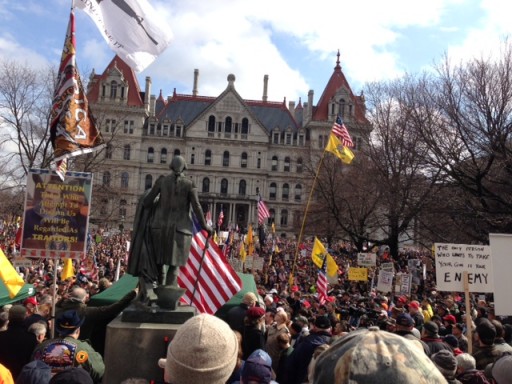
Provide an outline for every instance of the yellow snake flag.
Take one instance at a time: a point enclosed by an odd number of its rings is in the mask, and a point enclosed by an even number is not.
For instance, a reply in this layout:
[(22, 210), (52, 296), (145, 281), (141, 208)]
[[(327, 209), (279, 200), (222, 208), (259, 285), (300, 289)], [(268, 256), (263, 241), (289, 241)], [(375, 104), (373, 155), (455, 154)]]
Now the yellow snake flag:
[(0, 247), (0, 278), (3, 282), (8, 290), (9, 296), (11, 299), (15, 297), (24, 285), (25, 283), (22, 277), (18, 273), (10, 262), (5, 255), (2, 249)]
[(312, 251), (312, 255), (311, 255), (313, 263), (319, 268), (323, 267), (324, 258), (326, 257), (327, 253), (327, 251), (321, 241), (316, 237), (315, 238), (314, 243)]
[(73, 265), (73, 260), (70, 258), (66, 258), (64, 262), (64, 265), (61, 274), (61, 280), (67, 280), (67, 279), (72, 277), (75, 276)]

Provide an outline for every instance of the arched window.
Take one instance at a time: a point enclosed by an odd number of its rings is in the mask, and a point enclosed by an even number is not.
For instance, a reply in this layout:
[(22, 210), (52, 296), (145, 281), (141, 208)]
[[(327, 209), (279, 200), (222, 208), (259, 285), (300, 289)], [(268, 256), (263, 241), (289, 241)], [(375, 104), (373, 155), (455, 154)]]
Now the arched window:
[(206, 150), (205, 153), (205, 160), (204, 165), (208, 166), (212, 165), (211, 164), (212, 153), (211, 150)]
[(113, 146), (110, 144), (109, 143), (106, 147), (105, 156), (106, 159), (112, 159), (113, 151)]
[(211, 115), (210, 114), (208, 121), (208, 133), (211, 134), (209, 133), (213, 134), (215, 131), (215, 127), (216, 121), (215, 116)]
[(280, 222), (281, 226), (287, 226), (288, 224), (288, 212), (287, 210), (283, 210), (281, 211), (281, 215)]
[(243, 152), (241, 155), (241, 168), (247, 168), (248, 156), (246, 152)]
[(229, 165), (229, 160), (230, 154), (229, 156), (229, 151), (224, 151), (223, 156), (223, 165), (224, 167), (228, 167)]
[(124, 220), (126, 216), (126, 209), (127, 201), (123, 199), (121, 199), (119, 205), (119, 218), (124, 221)]
[(147, 153), (147, 162), (149, 163), (153, 163), (154, 161), (154, 149), (153, 147), (149, 147)]
[(147, 174), (145, 178), (145, 184), (144, 189), (146, 190), (151, 188), (152, 186), (152, 179), (153, 181), (152, 175), (148, 174)]
[(227, 194), (228, 190), (228, 180), (226, 179), (222, 179), (221, 182), (220, 189), (220, 193), (223, 194)]
[(160, 163), (163, 164), (167, 163), (167, 150), (166, 148), (162, 148), (161, 150), (160, 157)]
[(249, 121), (247, 118), (243, 118), (242, 121), (242, 128), (241, 130), (242, 138), (247, 138), (249, 127)]
[(302, 188), (301, 184), (296, 184), (295, 189), (295, 198), (294, 196), (295, 201), (300, 201), (302, 196)]
[(208, 177), (204, 177), (202, 183), (202, 191), (203, 193), (207, 193), (210, 192), (210, 181)]
[(127, 189), (129, 185), (129, 176), (128, 172), (123, 172), (121, 175), (121, 188), (123, 189)]
[(290, 157), (285, 157), (284, 162), (284, 171), (286, 172), (290, 172)]
[(117, 96), (117, 91), (118, 85), (116, 81), (112, 81), (110, 85), (110, 98), (115, 99)]
[(103, 178), (102, 182), (104, 186), (110, 186), (111, 180), (111, 176), (110, 172), (107, 171), (103, 173)]
[(195, 154), (193, 153), (192, 152), (190, 160), (190, 164), (193, 164), (191, 165), (195, 164)]
[(180, 153), (180, 149), (175, 149), (174, 152), (174, 156), (180, 156), (181, 152)]
[(225, 128), (224, 126), (225, 133), (230, 134), (232, 131), (232, 119), (229, 115), (225, 120)]
[(239, 184), (239, 190), (238, 194), (241, 196), (245, 196), (246, 194), (246, 181), (242, 179)]
[(303, 171), (303, 162), (302, 158), (298, 158), (296, 162), (296, 169), (297, 173), (302, 173)]
[(269, 198), (270, 200), (274, 200), (276, 199), (277, 187), (276, 182), (275, 184), (274, 182), (270, 184), (269, 189)]
[(289, 185), (288, 183), (284, 183), (282, 189), (282, 199), (284, 200), (288, 200), (289, 196)]
[(130, 160), (131, 154), (131, 147), (128, 143), (128, 145), (125, 145), (123, 151), (123, 159), (126, 160)]
[(277, 156), (273, 156), (272, 158), (271, 165), (271, 170), (273, 171), (277, 171), (278, 169), (278, 158)]

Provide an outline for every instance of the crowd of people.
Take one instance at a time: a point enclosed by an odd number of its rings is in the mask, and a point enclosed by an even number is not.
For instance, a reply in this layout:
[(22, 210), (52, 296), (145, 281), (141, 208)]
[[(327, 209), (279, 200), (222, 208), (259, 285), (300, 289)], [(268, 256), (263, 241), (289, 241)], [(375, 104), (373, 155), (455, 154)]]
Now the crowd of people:
[[(258, 292), (247, 292), (240, 304), (230, 309), (222, 319), (207, 315), (195, 316), (180, 327), (174, 338), (185, 341), (170, 343), (167, 358), (160, 361), (165, 382), (175, 384), (204, 382), (213, 383), (273, 383), (286, 384), (347, 382), (356, 383), (388, 382), (399, 383), (512, 383), (512, 318), (495, 316), (492, 295), (471, 295), (471, 308), (466, 308), (463, 292), (437, 292), (435, 281), (435, 265), (431, 252), (404, 249), (394, 258), (381, 248), (367, 251), (377, 253), (377, 266), (370, 269), (368, 281), (350, 281), (347, 275), (348, 267), (356, 265), (357, 251), (350, 242), (342, 241), (330, 245), (329, 251), (339, 267), (337, 282), (329, 284), (327, 298), (317, 296), (318, 269), (311, 261), (312, 240), (306, 240), (297, 248), (296, 241), (268, 236), (267, 241), (256, 246), (256, 254), (264, 260), (262, 270), (246, 264), (243, 272), (253, 274)], [(90, 297), (108, 288), (126, 270), (129, 233), (92, 233), (95, 273), (77, 263), (76, 276), (64, 281), (60, 279), (61, 268), (51, 259), (34, 260), (32, 267), (18, 269), (26, 282), (34, 285), (37, 294), (24, 301), (5, 306), (0, 313), (0, 382), (13, 383), (101, 382), (105, 366), (103, 359), (106, 324), (117, 316), (136, 296), (139, 290), (128, 292), (119, 302), (103, 307), (91, 307), (86, 304)], [(393, 262), (395, 272), (407, 272), (412, 258), (427, 266), (425, 275), (404, 294), (377, 291), (372, 282), (381, 262)], [(3, 223), (0, 241), (5, 254), (12, 259), (16, 252), (15, 234), (18, 223)], [(231, 242), (228, 258), (236, 261), (243, 239), (239, 238)], [(131, 378), (124, 382), (149, 383), (147, 379)], [(191, 353), (203, 354), (192, 359)], [(293, 282), (289, 279), (293, 269)], [(55, 301), (55, 314), (51, 309)]]

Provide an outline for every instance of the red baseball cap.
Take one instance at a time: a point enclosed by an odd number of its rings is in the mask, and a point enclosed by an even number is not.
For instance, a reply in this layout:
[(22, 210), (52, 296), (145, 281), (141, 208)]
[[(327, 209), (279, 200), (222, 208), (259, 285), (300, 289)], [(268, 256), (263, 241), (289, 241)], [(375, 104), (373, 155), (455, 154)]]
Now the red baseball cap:
[(417, 301), (411, 301), (413, 302), (409, 303), (409, 307), (412, 308), (416, 309), (416, 310), (420, 308), (419, 302)]
[(447, 315), (443, 317), (443, 320), (452, 323), (450, 324), (454, 324), (456, 323), (456, 319), (454, 315)]
[(33, 296), (28, 298), (23, 302), (23, 305), (32, 304), (33, 306), (37, 306), (38, 304), (37, 299)]

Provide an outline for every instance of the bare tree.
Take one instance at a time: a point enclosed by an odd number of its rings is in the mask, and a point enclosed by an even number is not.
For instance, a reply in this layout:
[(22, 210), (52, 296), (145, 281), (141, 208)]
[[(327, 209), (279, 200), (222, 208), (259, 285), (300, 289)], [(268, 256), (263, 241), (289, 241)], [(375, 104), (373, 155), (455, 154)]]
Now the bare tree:
[(55, 72), (51, 67), (44, 70), (35, 70), (28, 65), (9, 60), (1, 60), (0, 65), (0, 145), (3, 149), (2, 161), (9, 166), (2, 175), (9, 178), (9, 184), (19, 184), (31, 167), (48, 168), (52, 153), (51, 144), (49, 140), (50, 130), (50, 124), (49, 120), (51, 107), (51, 96), (54, 88)]

